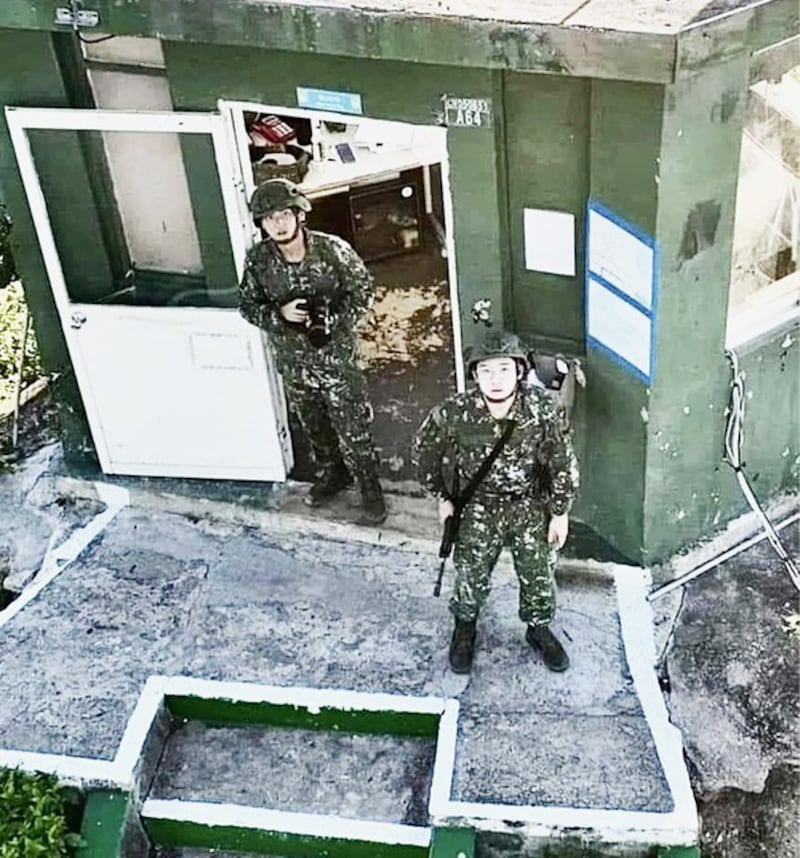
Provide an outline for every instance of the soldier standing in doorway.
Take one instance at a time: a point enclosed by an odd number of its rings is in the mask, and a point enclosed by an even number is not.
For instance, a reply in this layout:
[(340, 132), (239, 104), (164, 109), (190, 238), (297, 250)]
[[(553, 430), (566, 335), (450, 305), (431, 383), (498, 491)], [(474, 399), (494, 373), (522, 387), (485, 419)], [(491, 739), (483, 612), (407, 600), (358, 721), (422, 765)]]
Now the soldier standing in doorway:
[(497, 445), (499, 451), (464, 508), (455, 540), (454, 557), (456, 576), (450, 609), (456, 620), (449, 653), (450, 667), (457, 673), (469, 673), (473, 661), (477, 619), (489, 593), (492, 572), (503, 547), (510, 547), (519, 584), (519, 617), (527, 625), (526, 640), (552, 671), (564, 671), (569, 665), (569, 657), (549, 626), (555, 611), (554, 569), (557, 550), (565, 543), (568, 532), (568, 513), (578, 486), (578, 468), (567, 429), (543, 390), (523, 383), (529, 368), (525, 350), (514, 334), (490, 332), (481, 345), (467, 352), (467, 372), (478, 387), (452, 397), (431, 411), (416, 434), (414, 449), (419, 478), (424, 488), (438, 499), (440, 522), (457, 513), (459, 489), (463, 492)]
[(239, 288), (239, 307), (243, 317), (269, 334), (288, 400), (310, 441), (319, 474), (305, 500), (311, 506), (320, 506), (357, 480), (363, 501), (362, 523), (376, 525), (385, 521), (387, 513), (377, 473), (378, 460), (371, 433), (372, 414), (364, 374), (358, 367), (355, 325), (371, 301), (372, 278), (362, 260), (348, 243), (341, 238), (307, 229), (304, 220), (312, 205), (295, 184), (284, 179), (271, 179), (258, 186), (250, 201), (250, 212), (266, 237), (247, 253), (244, 275)]

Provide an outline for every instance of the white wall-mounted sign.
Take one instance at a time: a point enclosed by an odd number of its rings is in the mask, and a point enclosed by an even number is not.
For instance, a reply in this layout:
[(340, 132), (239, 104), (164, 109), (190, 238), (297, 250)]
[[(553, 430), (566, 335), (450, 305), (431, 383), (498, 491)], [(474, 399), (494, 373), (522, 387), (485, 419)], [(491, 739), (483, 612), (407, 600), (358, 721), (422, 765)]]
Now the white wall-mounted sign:
[(645, 379), (649, 379), (651, 359), (651, 321), (650, 317), (595, 279), (590, 275), (587, 282), (587, 337), (596, 343), (610, 350), (637, 370)]
[(596, 203), (590, 203), (588, 215), (588, 268), (591, 273), (631, 298), (645, 310), (653, 309), (654, 249), (653, 244), (625, 226), (607, 212), (599, 209)]
[(576, 274), (575, 257), (575, 218), (573, 214), (559, 211), (527, 208), (523, 212), (523, 223), (525, 258), (525, 266), (527, 270), (571, 276)]
[(652, 239), (596, 201), (589, 201), (587, 216), (586, 327), (587, 342), (602, 349), (646, 383), (651, 381), (653, 360), (652, 349), (656, 292), (656, 247)]
[(305, 87), (296, 87), (297, 102), (299, 107), (349, 114), (361, 115), (363, 111), (361, 94), (355, 93), (320, 89)]
[(468, 98), (445, 95), (443, 99), (445, 124), (449, 127), (491, 128), (492, 124), (492, 103), (490, 98)]

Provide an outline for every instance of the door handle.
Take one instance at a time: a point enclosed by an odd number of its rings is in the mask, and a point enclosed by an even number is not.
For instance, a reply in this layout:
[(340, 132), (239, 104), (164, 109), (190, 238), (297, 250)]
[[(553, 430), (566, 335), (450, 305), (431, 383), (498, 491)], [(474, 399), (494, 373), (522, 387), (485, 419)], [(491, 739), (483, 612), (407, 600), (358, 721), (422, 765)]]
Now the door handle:
[(85, 314), (76, 311), (71, 314), (70, 321), (70, 325), (72, 329), (80, 329), (87, 320)]

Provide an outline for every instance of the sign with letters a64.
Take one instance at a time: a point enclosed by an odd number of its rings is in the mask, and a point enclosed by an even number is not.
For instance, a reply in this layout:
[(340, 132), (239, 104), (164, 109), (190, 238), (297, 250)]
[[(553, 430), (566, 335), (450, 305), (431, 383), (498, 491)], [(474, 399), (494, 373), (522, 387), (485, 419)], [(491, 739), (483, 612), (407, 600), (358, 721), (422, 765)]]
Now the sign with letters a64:
[(444, 104), (445, 124), (449, 127), (461, 127), (490, 128), (492, 124), (492, 103), (490, 98), (468, 98), (445, 95), (443, 99)]

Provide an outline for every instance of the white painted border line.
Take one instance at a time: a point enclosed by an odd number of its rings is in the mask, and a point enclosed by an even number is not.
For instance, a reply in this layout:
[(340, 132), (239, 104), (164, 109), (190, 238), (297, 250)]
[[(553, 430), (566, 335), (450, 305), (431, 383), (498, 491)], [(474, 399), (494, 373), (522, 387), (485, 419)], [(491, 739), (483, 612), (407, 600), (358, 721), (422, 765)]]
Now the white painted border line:
[(439, 722), (437, 740), (428, 806), (429, 817), (432, 819), (440, 813), (440, 808), (446, 807), (450, 799), (455, 766), (458, 720), (460, 705), (457, 699), (451, 699), (446, 702), (444, 711)]
[(72, 108), (31, 108), (10, 106), (5, 108), (8, 123), (24, 129), (80, 131), (192, 133), (212, 134), (214, 125), (209, 119), (215, 115), (207, 112), (197, 113), (168, 111), (102, 110)]
[(83, 783), (89, 781), (118, 785), (117, 770), (113, 762), (102, 760), (64, 755), (8, 750), (0, 750), (0, 768), (19, 769), (30, 772), (37, 772), (55, 775), (67, 781)]
[[(457, 701), (440, 698), (359, 692), (333, 689), (319, 689), (200, 679), (182, 676), (152, 675), (146, 681), (127, 724), (113, 761), (82, 757), (0, 749), (0, 766), (51, 773), (71, 781), (109, 783), (127, 791), (133, 788), (134, 774), (155, 718), (167, 695), (193, 696), (203, 699), (299, 706), (314, 714), (323, 706), (342, 711), (387, 712), (445, 716), (452, 747), (443, 757), (445, 763), (455, 755), (455, 731), (458, 709)], [(440, 737), (444, 718), (440, 717), (437, 739), (437, 762), (442, 744)], [(452, 769), (439, 775), (439, 779), (452, 777)]]
[(566, 830), (579, 830), (589, 838), (610, 842), (626, 842), (656, 845), (687, 845), (696, 842), (696, 832), (679, 827), (672, 812), (667, 813), (553, 806), (517, 806), (497, 804), (450, 801), (431, 819), (435, 825), (457, 825), (465, 821), (470, 826), (494, 831), (503, 830), (505, 823), (519, 823), (513, 830), (531, 837), (561, 836)]
[(442, 793), (431, 794), (431, 818), (437, 824), (457, 824), (462, 821), (487, 830), (498, 830), (498, 823), (511, 822), (523, 823), (525, 834), (534, 837), (552, 836), (568, 828), (585, 830), (597, 839), (671, 845), (696, 843), (698, 833), (697, 811), (682, 753), (681, 733), (670, 722), (655, 672), (655, 648), (652, 628), (652, 611), (646, 599), (650, 575), (642, 568), (630, 566), (613, 566), (622, 639), (635, 689), (656, 748), (656, 752), (673, 802), (673, 810), (666, 812), (617, 810), (547, 806), (523, 806), (455, 801), (442, 799)]
[(447, 699), (437, 697), (419, 697), (382, 693), (360, 692), (338, 689), (320, 689), (297, 686), (260, 685), (251, 683), (200, 679), (190, 677), (163, 677), (165, 695), (197, 697), (203, 699), (221, 699), (226, 701), (298, 706), (316, 715), (322, 708), (330, 708), (344, 711), (387, 712), (440, 715), (445, 711)]
[(428, 847), (431, 839), (431, 828), (314, 814), (272, 810), (239, 805), (192, 801), (149, 799), (144, 802), (141, 811), (142, 820), (154, 819), (185, 822), (214, 827), (234, 827), (283, 833), (318, 838)]
[(95, 486), (100, 500), (106, 504), (106, 509), (90, 520), (87, 524), (73, 532), (65, 541), (55, 548), (48, 549), (41, 566), (32, 582), (13, 602), (0, 612), (0, 628), (8, 622), (21, 611), (55, 578), (71, 564), (81, 553), (129, 503), (129, 494), (127, 489), (118, 486), (96, 482)]
[(133, 789), (133, 774), (142, 756), (145, 743), (164, 700), (164, 685), (165, 677), (156, 675), (148, 678), (140, 695), (134, 710), (128, 720), (126, 728), (113, 761), (120, 778), (120, 784), (124, 779), (127, 789)]
[(683, 756), (682, 738), (679, 730), (671, 723), (655, 671), (656, 655), (653, 631), (654, 625), (652, 608), (647, 598), (652, 576), (643, 568), (636, 574), (629, 570), (621, 571), (614, 577), (618, 598), (620, 624), (625, 652), (636, 692), (654, 741), (661, 766), (674, 802), (673, 816), (677, 827), (698, 837), (698, 816), (692, 789)]

